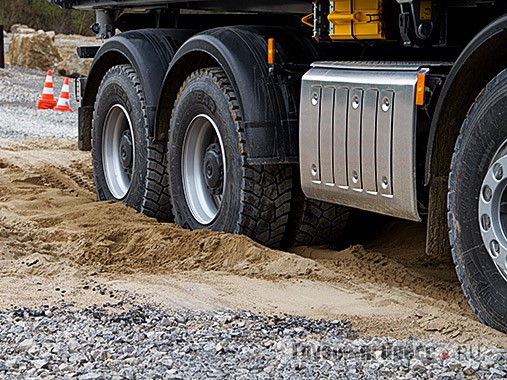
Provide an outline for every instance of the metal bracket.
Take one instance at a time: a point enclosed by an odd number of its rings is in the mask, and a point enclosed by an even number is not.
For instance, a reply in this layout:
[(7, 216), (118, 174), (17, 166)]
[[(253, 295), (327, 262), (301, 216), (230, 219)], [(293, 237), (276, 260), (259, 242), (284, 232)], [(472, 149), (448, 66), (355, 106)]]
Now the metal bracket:
[[(433, 39), (435, 27), (437, 26), (437, 21), (441, 12), (441, 5), (439, 1), (433, 0), (397, 0), (401, 8), (401, 12), (399, 16), (399, 22), (400, 32), (406, 46), (421, 46)], [(443, 43), (443, 41), (438, 41), (439, 45)]]
[(91, 26), (91, 30), (96, 34), (96, 39), (106, 39), (110, 38), (115, 35), (114, 24), (114, 12), (110, 10), (96, 10), (96, 23)]

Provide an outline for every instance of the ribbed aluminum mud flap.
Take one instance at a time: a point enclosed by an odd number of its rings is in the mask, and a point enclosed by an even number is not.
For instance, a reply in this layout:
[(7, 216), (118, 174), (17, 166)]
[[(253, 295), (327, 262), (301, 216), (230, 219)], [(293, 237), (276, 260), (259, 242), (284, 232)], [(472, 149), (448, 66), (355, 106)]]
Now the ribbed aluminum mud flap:
[(318, 62), (303, 76), (302, 87), (300, 125), (300, 167), (303, 192), (310, 198), (354, 207), (411, 220), (421, 221), (417, 210), (415, 144), (416, 110), (415, 100), (417, 80), (421, 67), (414, 65), (370, 65)]

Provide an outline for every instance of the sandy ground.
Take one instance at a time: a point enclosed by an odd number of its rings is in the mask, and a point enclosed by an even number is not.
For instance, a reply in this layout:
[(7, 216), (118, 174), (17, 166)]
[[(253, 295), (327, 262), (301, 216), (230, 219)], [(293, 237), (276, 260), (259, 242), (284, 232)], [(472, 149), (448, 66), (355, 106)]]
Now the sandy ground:
[(0, 142), (0, 310), (70, 303), (78, 307), (113, 303), (130, 294), (138, 301), (155, 303), (168, 308), (187, 308), (199, 310), (240, 309), (267, 314), (294, 314), (317, 318), (351, 320), (356, 331), (365, 336), (417, 337), (449, 340), (465, 344), (483, 344), (507, 348), (507, 336), (479, 323), (467, 305), (450, 263), (435, 263), (424, 256), (424, 226), (399, 221), (372, 221), (363, 239), (357, 229), (348, 236), (351, 245), (339, 250), (322, 247), (300, 247), (291, 252), (274, 251), (255, 243), (245, 237), (205, 231), (188, 231), (171, 224), (158, 223), (121, 204), (95, 201), (89, 153), (77, 151), (73, 141), (58, 139), (36, 139)]

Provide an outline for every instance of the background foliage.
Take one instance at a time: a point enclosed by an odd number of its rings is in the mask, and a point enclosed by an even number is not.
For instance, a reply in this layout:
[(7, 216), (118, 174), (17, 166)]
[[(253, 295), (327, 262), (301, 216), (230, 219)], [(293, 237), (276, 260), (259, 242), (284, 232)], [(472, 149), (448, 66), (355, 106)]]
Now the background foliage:
[(92, 35), (88, 27), (95, 22), (95, 13), (88, 11), (64, 10), (56, 6), (51, 4), (46, 0), (0, 0), (0, 25), (4, 25), (4, 30), (9, 31), (12, 24), (19, 23), (24, 24), (36, 29), (53, 30), (57, 33), (74, 34), (83, 34)]

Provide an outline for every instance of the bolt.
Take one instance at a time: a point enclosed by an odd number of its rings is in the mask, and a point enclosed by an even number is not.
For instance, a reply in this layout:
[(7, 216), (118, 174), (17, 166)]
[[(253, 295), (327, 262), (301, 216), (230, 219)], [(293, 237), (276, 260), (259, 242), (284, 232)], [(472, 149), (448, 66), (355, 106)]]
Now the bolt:
[(316, 106), (318, 104), (319, 98), (318, 94), (315, 92), (313, 92), (311, 98), (311, 102), (313, 106)]
[(485, 185), (483, 189), (483, 198), (485, 202), (490, 202), (492, 197), (492, 192), (491, 188), (487, 185)]
[(498, 163), (493, 166), (493, 174), (496, 180), (500, 181), (502, 179), (503, 175), (503, 168), (501, 164)]
[(389, 183), (387, 177), (383, 176), (385, 177), (382, 177), (382, 181), (381, 185), (384, 190), (388, 188)]
[(490, 229), (491, 225), (491, 220), (489, 216), (490, 215), (484, 214), (481, 218), (481, 222), (482, 228), (486, 231), (488, 231)]
[(382, 109), (385, 113), (386, 112), (390, 109), (390, 101), (388, 97), (384, 97), (382, 103)]
[(356, 95), (354, 95), (352, 101), (352, 105), (353, 109), (357, 109), (359, 107), (360, 103), (359, 97)]

